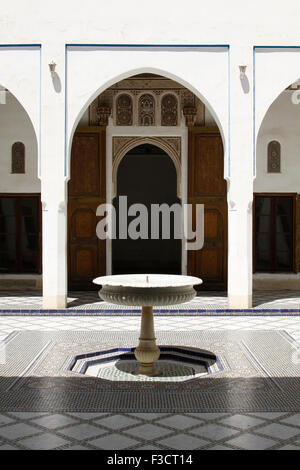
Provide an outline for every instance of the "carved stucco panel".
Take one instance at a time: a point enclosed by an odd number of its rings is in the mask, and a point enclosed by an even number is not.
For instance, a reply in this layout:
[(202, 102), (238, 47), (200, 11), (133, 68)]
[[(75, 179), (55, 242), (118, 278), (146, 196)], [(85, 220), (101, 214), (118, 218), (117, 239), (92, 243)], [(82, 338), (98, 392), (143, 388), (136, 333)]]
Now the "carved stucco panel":
[(148, 144), (156, 145), (167, 153), (172, 160), (175, 166), (177, 174), (177, 193), (178, 197), (181, 197), (181, 137), (140, 137), (134, 136), (130, 137), (120, 136), (114, 136), (113, 140), (112, 171), (113, 197), (115, 197), (117, 192), (117, 175), (118, 167), (123, 157), (133, 148), (139, 145)]

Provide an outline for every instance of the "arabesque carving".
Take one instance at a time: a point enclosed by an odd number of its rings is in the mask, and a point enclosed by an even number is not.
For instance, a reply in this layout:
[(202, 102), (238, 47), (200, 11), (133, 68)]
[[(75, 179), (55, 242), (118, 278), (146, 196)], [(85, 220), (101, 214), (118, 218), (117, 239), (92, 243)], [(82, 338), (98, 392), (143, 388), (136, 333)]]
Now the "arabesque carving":
[(134, 136), (130, 137), (126, 136), (113, 136), (113, 152), (112, 173), (113, 193), (113, 197), (115, 197), (117, 192), (117, 175), (118, 167), (123, 157), (133, 148), (143, 144), (151, 144), (160, 148), (166, 152), (172, 160), (175, 166), (177, 174), (177, 193), (178, 197), (181, 197), (181, 137), (140, 137)]

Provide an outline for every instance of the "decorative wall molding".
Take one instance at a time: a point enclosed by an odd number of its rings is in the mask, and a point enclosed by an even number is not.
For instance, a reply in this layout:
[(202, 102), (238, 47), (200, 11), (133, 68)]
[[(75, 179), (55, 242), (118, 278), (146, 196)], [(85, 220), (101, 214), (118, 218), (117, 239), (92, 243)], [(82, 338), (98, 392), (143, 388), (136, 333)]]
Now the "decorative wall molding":
[[(89, 108), (89, 124), (92, 126), (103, 125), (107, 125), (107, 117), (104, 116), (106, 123), (100, 124), (101, 115), (99, 115), (99, 109), (111, 109), (113, 122), (115, 126), (138, 126), (145, 125), (178, 126), (181, 122), (182, 113), (186, 110), (191, 110), (191, 113), (185, 113), (187, 125), (190, 126), (194, 125), (201, 126), (205, 124), (205, 105), (192, 92), (181, 85), (169, 79), (163, 77), (155, 76), (149, 78), (136, 76), (117, 83), (98, 96)], [(143, 96), (148, 96), (147, 101), (143, 100)], [(145, 105), (149, 105), (146, 111)]]
[(267, 167), (268, 173), (280, 173), (281, 171), (281, 146), (280, 142), (273, 140), (275, 141), (271, 141), (268, 145), (268, 162)]
[(187, 127), (193, 127), (195, 123), (197, 112), (197, 110), (195, 106), (187, 106), (183, 108), (183, 115), (185, 116), (186, 122)]
[(111, 108), (108, 106), (99, 106), (97, 109), (98, 123), (99, 126), (107, 126), (109, 117), (111, 114)]
[(15, 142), (12, 146), (11, 170), (12, 175), (13, 174), (25, 174), (25, 147), (24, 143), (20, 142)]
[(177, 174), (177, 193), (178, 197), (181, 197), (181, 149), (182, 145), (181, 141), (181, 137), (165, 136), (161, 137), (159, 136), (155, 137), (149, 136), (113, 136), (112, 155), (112, 173), (113, 193), (113, 197), (115, 197), (117, 193), (117, 174), (119, 165), (124, 156), (133, 148), (143, 144), (152, 144), (164, 150), (172, 160), (175, 166)]
[(155, 119), (156, 105), (154, 97), (149, 93), (145, 93), (147, 94), (142, 94), (139, 99), (138, 114), (138, 121), (140, 126), (154, 126), (155, 124)]
[(170, 93), (164, 95), (161, 101), (161, 125), (164, 126), (177, 126), (178, 124), (178, 101), (177, 97)]
[(127, 93), (122, 93), (117, 97), (116, 104), (116, 125), (119, 126), (131, 126), (133, 123), (133, 104), (132, 97)]

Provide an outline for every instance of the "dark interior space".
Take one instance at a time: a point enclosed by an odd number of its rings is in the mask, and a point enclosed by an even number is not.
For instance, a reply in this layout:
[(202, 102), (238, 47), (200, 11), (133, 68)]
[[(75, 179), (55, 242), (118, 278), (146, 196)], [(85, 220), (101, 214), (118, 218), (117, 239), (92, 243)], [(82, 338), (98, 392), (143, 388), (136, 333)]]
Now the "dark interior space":
[[(117, 196), (114, 201), (117, 217), (117, 239), (112, 241), (112, 260), (113, 274), (146, 273), (171, 274), (181, 274), (181, 240), (174, 238), (174, 216), (171, 214), (170, 232), (171, 236), (169, 240), (162, 239), (161, 226), (158, 240), (151, 239), (151, 204), (166, 204), (170, 206), (181, 201), (177, 196), (177, 175), (175, 167), (170, 157), (161, 149), (153, 145), (147, 144), (136, 147), (128, 152), (119, 165), (117, 179)], [(132, 204), (141, 203), (148, 208), (148, 232), (149, 236), (148, 240), (143, 239), (133, 240), (129, 238), (125, 240), (118, 238), (119, 228), (119, 196), (127, 196), (128, 209)], [(137, 217), (128, 217), (128, 225)]]

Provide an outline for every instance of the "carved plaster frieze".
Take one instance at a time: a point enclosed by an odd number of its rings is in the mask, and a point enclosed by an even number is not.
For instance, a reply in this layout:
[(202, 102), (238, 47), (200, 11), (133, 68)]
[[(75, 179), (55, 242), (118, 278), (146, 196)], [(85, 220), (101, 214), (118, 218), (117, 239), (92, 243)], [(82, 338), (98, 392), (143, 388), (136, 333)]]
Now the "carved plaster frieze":
[(181, 138), (179, 137), (162, 137), (163, 141), (169, 144), (172, 148), (176, 154), (179, 161), (181, 162)]
[(113, 137), (113, 164), (119, 153), (123, 151), (121, 150), (127, 148), (127, 145), (134, 141), (135, 141), (136, 137), (125, 137), (121, 136), (123, 137)]
[(149, 79), (141, 78), (136, 78), (126, 79), (119, 82), (111, 87), (114, 90), (124, 90), (137, 89), (141, 90), (150, 89), (160, 89), (164, 90), (179, 89), (183, 89), (185, 87), (176, 82), (167, 78), (161, 78), (153, 78)]
[(183, 110), (183, 114), (185, 117), (187, 126), (190, 127), (194, 126), (195, 121), (197, 113), (197, 110), (195, 106), (191, 106), (187, 107), (184, 107)]
[(111, 108), (107, 106), (100, 106), (97, 108), (98, 124), (98, 125), (103, 126), (107, 126), (108, 124), (108, 120), (111, 113)]
[[(107, 116), (102, 113), (99, 117), (99, 109), (111, 108), (112, 112), (113, 122), (117, 125), (121, 126), (138, 125), (145, 120), (141, 115), (145, 111), (143, 106), (141, 110), (140, 101), (141, 97), (150, 95), (154, 96), (152, 115), (147, 117), (145, 125), (161, 125), (165, 126), (169, 124), (164, 117), (164, 104), (166, 96), (174, 96), (178, 101), (176, 104), (174, 98), (173, 100), (178, 111), (177, 118), (177, 125), (179, 125), (182, 112), (185, 109), (196, 109), (196, 115), (189, 114), (186, 118), (189, 127), (195, 125), (201, 126), (205, 124), (205, 104), (189, 90), (171, 80), (170, 79), (129, 79), (114, 85), (101, 94), (90, 106), (90, 125), (107, 125)], [(126, 111), (126, 118), (125, 120), (124, 109), (121, 110), (121, 120), (120, 117), (119, 99), (126, 96), (132, 100), (132, 104), (131, 109)], [(176, 125), (176, 119), (170, 125)]]
[(117, 175), (118, 167), (123, 157), (133, 148), (143, 144), (151, 144), (160, 148), (166, 152), (172, 160), (175, 166), (177, 174), (177, 193), (178, 197), (181, 197), (181, 137), (171, 137), (169, 136), (157, 137), (119, 136), (114, 136), (113, 139), (112, 171), (113, 193), (113, 197), (115, 197), (117, 193)]

